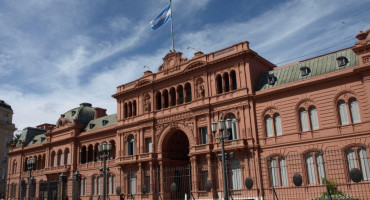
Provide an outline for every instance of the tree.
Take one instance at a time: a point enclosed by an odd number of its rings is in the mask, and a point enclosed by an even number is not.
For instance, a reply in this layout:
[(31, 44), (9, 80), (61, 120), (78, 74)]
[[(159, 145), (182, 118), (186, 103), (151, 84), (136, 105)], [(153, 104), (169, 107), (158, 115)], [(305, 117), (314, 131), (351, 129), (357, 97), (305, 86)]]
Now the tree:
[(12, 147), (14, 145), (15, 146), (18, 142), (21, 135), (22, 134), (15, 134), (13, 137), (13, 139), (7, 143), (7, 147)]

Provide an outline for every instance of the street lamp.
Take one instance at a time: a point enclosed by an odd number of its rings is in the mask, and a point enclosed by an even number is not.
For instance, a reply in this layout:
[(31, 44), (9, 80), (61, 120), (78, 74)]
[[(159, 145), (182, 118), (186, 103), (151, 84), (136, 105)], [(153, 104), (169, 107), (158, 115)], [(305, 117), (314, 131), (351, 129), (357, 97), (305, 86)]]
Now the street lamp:
[(32, 177), (31, 173), (34, 166), (36, 162), (36, 159), (31, 157), (27, 160), (27, 164), (29, 172), (29, 176), (28, 180), (29, 184), (29, 192), (28, 199), (31, 200), (33, 199), (33, 187), (32, 187), (35, 180), (34, 177)]
[(106, 162), (108, 157), (109, 159), (111, 148), (112, 150), (112, 144), (109, 142), (104, 142), (98, 146), (99, 155), (103, 161), (103, 167), (102, 171), (103, 175), (103, 200), (106, 200), (107, 192), (106, 181), (107, 183), (106, 177), (107, 171)]
[[(224, 152), (224, 140), (229, 138), (230, 134), (231, 133), (229, 133), (232, 127), (232, 120), (230, 119), (226, 119), (226, 121), (222, 120), (219, 120), (217, 124), (217, 122), (212, 122), (211, 125), (211, 129), (214, 136), (217, 131), (217, 126), (218, 126), (220, 134), (220, 136), (215, 138), (220, 140), (221, 142), (221, 152), (222, 170), (223, 177), (224, 193), (224, 200), (229, 200), (228, 184), (227, 180), (226, 169), (226, 164), (225, 159), (226, 155), (228, 157), (227, 153)], [(226, 134), (224, 135), (223, 133), (226, 128)]]

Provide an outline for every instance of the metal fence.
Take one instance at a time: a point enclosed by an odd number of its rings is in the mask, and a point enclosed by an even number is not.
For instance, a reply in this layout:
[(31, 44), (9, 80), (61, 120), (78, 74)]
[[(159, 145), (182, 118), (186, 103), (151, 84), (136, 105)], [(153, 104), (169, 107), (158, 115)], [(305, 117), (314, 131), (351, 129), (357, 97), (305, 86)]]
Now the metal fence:
[[(266, 157), (247, 155), (237, 157), (227, 161), (226, 172), (230, 199), (251, 199), (266, 200), (281, 199), (296, 200), (347, 199), (370, 199), (370, 186), (369, 147), (361, 146), (356, 146), (342, 149), (315, 150), (303, 153), (289, 153), (285, 155), (274, 154)], [(201, 164), (205, 162), (199, 161), (196, 166), (187, 165), (175, 167), (154, 168), (152, 172), (148, 171), (141, 174), (140, 178), (137, 173), (129, 174), (128, 181), (119, 186), (128, 190), (122, 190), (126, 199), (153, 199), (157, 200), (176, 199), (222, 199), (224, 195), (221, 162), (217, 161), (209, 165)], [(60, 199), (61, 193), (61, 183), (50, 182), (37, 182), (39, 194), (44, 199)], [(29, 193), (28, 184), (24, 181), (17, 184), (8, 185), (8, 194), (15, 199), (26, 199)], [(79, 195), (79, 185), (73, 185), (73, 198)], [(67, 180), (65, 184), (78, 184), (71, 180)]]

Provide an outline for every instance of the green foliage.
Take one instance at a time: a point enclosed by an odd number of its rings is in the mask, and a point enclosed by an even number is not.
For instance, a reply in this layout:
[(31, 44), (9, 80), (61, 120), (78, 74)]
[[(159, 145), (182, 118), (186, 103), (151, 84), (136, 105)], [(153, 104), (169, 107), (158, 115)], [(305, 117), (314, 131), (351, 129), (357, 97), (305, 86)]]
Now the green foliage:
[(13, 139), (7, 143), (7, 147), (10, 148), (8, 147), (12, 147), (12, 146), (17, 144), (21, 135), (22, 134), (15, 134), (13, 137)]
[[(330, 195), (331, 199), (334, 200), (355, 200), (350, 195), (346, 195), (341, 191), (340, 191), (336, 185), (335, 181), (331, 180), (328, 180), (324, 178), (323, 179), (324, 184), (326, 180), (328, 187), (328, 188)], [(321, 196), (315, 198), (309, 199), (312, 200), (327, 200), (328, 198), (328, 196), (325, 188), (325, 192), (323, 192)]]

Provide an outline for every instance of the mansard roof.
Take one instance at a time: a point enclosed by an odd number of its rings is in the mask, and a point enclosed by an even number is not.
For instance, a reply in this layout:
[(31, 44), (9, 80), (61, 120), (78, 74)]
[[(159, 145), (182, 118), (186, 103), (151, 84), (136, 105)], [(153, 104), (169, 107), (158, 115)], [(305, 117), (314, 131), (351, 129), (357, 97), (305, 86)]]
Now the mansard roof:
[[(335, 52), (325, 55), (302, 61), (296, 64), (291, 65), (286, 67), (279, 68), (272, 70), (267, 73), (264, 73), (260, 76), (259, 83), (257, 86), (256, 91), (260, 91), (276, 87), (282, 85), (307, 79), (315, 77), (321, 75), (353, 67), (359, 65), (358, 57), (351, 48), (346, 49)], [(347, 59), (348, 63), (342, 66), (338, 66), (338, 58), (343, 57)], [(304, 76), (301, 75), (301, 68), (305, 68), (303, 67), (308, 67), (310, 71), (308, 75)], [(272, 76), (276, 77), (274, 84), (268, 84), (268, 77)]]
[(91, 120), (85, 128), (84, 131), (88, 131), (95, 130), (110, 126), (117, 124), (117, 114), (111, 114), (113, 115), (109, 115), (95, 119)]
[(91, 104), (89, 103), (81, 103), (79, 107), (72, 109), (63, 114), (62, 115), (58, 120), (57, 122), (59, 122), (61, 120), (68, 120), (69, 123), (74, 123), (76, 119), (78, 120), (77, 123), (79, 124), (83, 124), (85, 125), (89, 123), (89, 121), (93, 119), (94, 117), (95, 111)]
[[(27, 146), (34, 140), (36, 136), (43, 135), (47, 132), (45, 131), (47, 130), (41, 129), (30, 127), (26, 127), (28, 128), (24, 128), (18, 141), (16, 145), (17, 146), (23, 145), (22, 144), (23, 141), (24, 143), (24, 145)], [(41, 138), (39, 138), (40, 140), (41, 142)]]
[(46, 141), (46, 137), (45, 134), (41, 134), (36, 136), (35, 136), (29, 144), (30, 145), (34, 145), (42, 143)]

